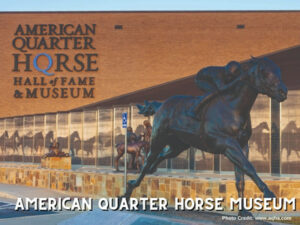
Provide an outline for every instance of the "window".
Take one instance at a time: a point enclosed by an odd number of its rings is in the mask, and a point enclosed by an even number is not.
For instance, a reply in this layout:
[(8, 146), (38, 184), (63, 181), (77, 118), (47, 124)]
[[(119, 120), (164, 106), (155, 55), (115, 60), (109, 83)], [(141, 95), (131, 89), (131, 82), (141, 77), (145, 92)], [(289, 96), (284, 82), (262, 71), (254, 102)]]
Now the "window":
[(236, 29), (244, 29), (245, 27), (245, 25), (243, 24), (238, 24), (236, 27)]

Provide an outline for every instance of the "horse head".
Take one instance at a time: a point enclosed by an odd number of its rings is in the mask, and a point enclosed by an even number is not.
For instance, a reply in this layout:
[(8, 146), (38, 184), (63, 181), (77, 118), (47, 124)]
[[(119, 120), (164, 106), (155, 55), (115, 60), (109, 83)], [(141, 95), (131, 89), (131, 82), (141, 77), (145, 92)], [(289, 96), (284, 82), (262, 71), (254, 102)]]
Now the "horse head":
[(74, 140), (79, 140), (80, 142), (80, 137), (78, 131), (75, 131), (71, 134), (70, 138), (71, 142), (76, 141)]
[(16, 130), (13, 135), (15, 138), (19, 138), (19, 135), (18, 130)]
[(9, 137), (8, 132), (9, 131), (5, 131), (3, 134), (4, 139), (5, 138), (8, 138)]
[(268, 96), (273, 99), (277, 100), (279, 102), (286, 100), (287, 96), (287, 88), (283, 82), (281, 78), (281, 72), (279, 67), (272, 61), (266, 57), (262, 58), (255, 58), (253, 56), (250, 62), (250, 67), (248, 71), (248, 76), (249, 74), (252, 83), (257, 92)]
[(297, 129), (299, 129), (296, 124), (296, 121), (292, 120), (294, 121), (290, 121), (283, 130), (283, 132), (287, 132), (292, 133), (297, 131)]
[(46, 145), (47, 145), (51, 144), (54, 140), (54, 135), (53, 131), (49, 131), (46, 135), (45, 137)]
[(15, 143), (17, 143), (17, 147), (18, 145), (18, 144), (20, 141), (20, 137), (18, 131), (19, 130), (16, 130), (13, 135)]
[(266, 123), (265, 121), (261, 123), (257, 126), (262, 130), (264, 130), (264, 129), (268, 131), (270, 130), (267, 122)]

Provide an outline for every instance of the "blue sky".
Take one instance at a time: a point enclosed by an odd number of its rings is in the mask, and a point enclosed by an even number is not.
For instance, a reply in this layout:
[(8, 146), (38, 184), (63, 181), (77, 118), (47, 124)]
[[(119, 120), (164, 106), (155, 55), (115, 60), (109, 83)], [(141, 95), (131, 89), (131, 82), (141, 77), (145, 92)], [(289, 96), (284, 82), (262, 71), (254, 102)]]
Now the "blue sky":
[(0, 11), (122, 11), (165, 10), (300, 10), (300, 0), (249, 0), (245, 1), (241, 0), (2, 0), (0, 7)]

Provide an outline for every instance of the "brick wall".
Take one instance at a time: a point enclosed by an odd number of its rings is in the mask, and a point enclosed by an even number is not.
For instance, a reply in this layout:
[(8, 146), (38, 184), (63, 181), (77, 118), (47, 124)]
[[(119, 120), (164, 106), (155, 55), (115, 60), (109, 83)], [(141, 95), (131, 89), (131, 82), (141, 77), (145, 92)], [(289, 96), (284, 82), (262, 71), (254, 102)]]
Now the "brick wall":
[[(0, 54), (1, 69), (0, 76), (0, 102), (1, 108), (0, 117), (13, 116), (23, 114), (32, 114), (67, 110), (94, 102), (106, 99), (194, 74), (202, 67), (210, 65), (224, 65), (230, 60), (247, 60), (251, 55), (256, 56), (288, 48), (299, 44), (300, 28), (300, 12), (167, 12), (144, 13), (138, 12), (103, 13), (99, 12), (90, 13), (54, 12), (52, 13), (0, 13), (0, 33), (1, 37)], [(13, 48), (12, 43), (18, 24), (26, 25), (43, 24), (97, 24), (94, 42), (96, 50), (90, 53), (99, 53), (98, 60), (99, 72), (82, 72), (78, 73), (65, 71), (61, 72), (55, 72), (55, 77), (96, 76), (96, 95), (94, 99), (69, 98), (47, 99), (14, 99), (13, 76), (32, 77), (47, 77), (39, 72), (13, 72), (13, 59), (12, 54), (17, 53), (24, 54)], [(67, 53), (72, 61), (73, 55), (79, 53), (89, 53), (89, 50), (70, 50), (34, 50), (26, 52), (35, 55), (41, 53), (53, 55), (57, 53)], [(115, 25), (123, 25), (123, 30), (115, 29)], [(237, 29), (238, 24), (246, 25), (244, 29)], [(39, 63), (47, 65), (42, 57)]]

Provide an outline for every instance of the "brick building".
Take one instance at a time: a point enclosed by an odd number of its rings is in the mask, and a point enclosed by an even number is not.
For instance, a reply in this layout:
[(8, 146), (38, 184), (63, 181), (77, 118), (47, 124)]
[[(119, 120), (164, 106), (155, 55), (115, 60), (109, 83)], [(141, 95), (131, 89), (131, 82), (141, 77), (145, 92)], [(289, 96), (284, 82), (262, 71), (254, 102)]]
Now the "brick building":
[[(246, 61), (251, 55), (258, 56), (267, 55), (279, 65), (282, 71), (284, 81), (290, 90), (288, 100), (280, 106), (263, 96), (259, 98), (252, 112), (253, 127), (257, 133), (250, 143), (250, 158), (259, 172), (270, 173), (294, 173), (299, 170), (298, 132), (300, 125), (300, 116), (297, 112), (299, 95), (299, 82), (296, 78), (299, 67), (298, 60), (299, 54), (300, 20), (300, 11), (267, 12), (117, 12), (13, 13), (0, 13), (1, 53), (0, 60), (2, 65), (0, 85), (0, 104), (2, 108), (0, 124), (2, 135), (7, 131), (10, 139), (17, 129), (22, 145), (16, 143), (2, 142), (2, 160), (25, 161), (38, 162), (40, 157), (47, 149), (47, 133), (66, 141), (64, 150), (68, 151), (72, 147), (75, 153), (74, 162), (85, 164), (94, 164), (105, 166), (112, 166), (114, 155), (114, 145), (123, 137), (119, 119), (121, 111), (128, 110), (131, 115), (131, 124), (137, 131), (144, 118), (137, 114), (137, 110), (132, 104), (146, 100), (162, 100), (174, 94), (199, 95), (193, 81), (193, 74), (203, 67), (211, 65), (225, 65), (229, 60)], [(222, 171), (233, 170), (226, 159), (213, 156), (195, 149), (190, 149), (172, 161), (166, 162), (160, 167), (172, 169)], [(70, 88), (82, 88), (84, 85), (94, 89), (93, 96), (70, 97)], [(67, 96), (61, 93), (57, 97), (44, 97), (40, 94), (34, 95), (34, 88), (39, 92), (42, 88), (47, 96), (46, 88), (60, 90), (67, 88)], [(93, 83), (80, 85), (75, 79), (94, 78)], [(80, 145), (73, 136), (76, 131), (79, 135)], [(53, 75), (49, 76), (37, 69), (44, 70)], [(259, 130), (264, 121), (268, 126)], [(90, 38), (90, 45), (85, 42), (85, 38)], [(278, 128), (276, 133), (271, 133), (274, 127)], [(89, 32), (85, 32), (86, 25), (90, 27)], [(63, 79), (67, 79), (67, 84), (63, 84)], [(74, 83), (70, 82), (70, 78), (74, 78)], [(53, 83), (56, 77), (57, 83)]]

